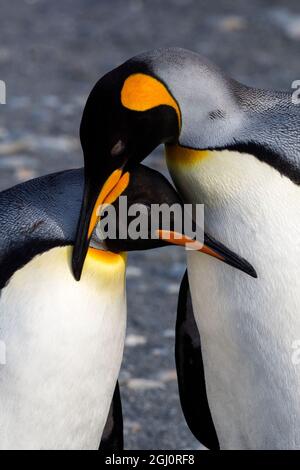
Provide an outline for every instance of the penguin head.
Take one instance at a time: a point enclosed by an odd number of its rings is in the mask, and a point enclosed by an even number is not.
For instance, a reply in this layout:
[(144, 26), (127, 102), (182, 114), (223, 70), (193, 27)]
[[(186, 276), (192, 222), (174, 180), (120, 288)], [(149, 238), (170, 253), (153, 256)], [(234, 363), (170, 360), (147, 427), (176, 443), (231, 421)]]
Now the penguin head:
[[(181, 233), (177, 233), (179, 239), (174, 241), (174, 235), (176, 230), (175, 211), (177, 207), (180, 218), (180, 224), (183, 229), (184, 221), (183, 204), (179, 195), (166, 178), (160, 172), (143, 165), (139, 164), (132, 169), (130, 181), (128, 185), (122, 194), (123, 201), (120, 204), (120, 198), (116, 199), (111, 205), (113, 218), (112, 222), (113, 236), (106, 236), (103, 244), (106, 250), (114, 252), (146, 250), (166, 246), (170, 243), (174, 243), (179, 245), (183, 245), (188, 241), (188, 237)], [(109, 212), (104, 209), (93, 233), (91, 240), (92, 246), (97, 247), (98, 237), (101, 233), (100, 222), (106, 225), (106, 216), (109, 216)], [(162, 207), (163, 204), (167, 210), (168, 220), (164, 221), (162, 215), (157, 219), (155, 228), (152, 226), (153, 222), (153, 213), (151, 213), (153, 207)], [(138, 228), (138, 233), (133, 236), (129, 229), (131, 224)], [(137, 213), (139, 221), (135, 223)], [(143, 230), (141, 230), (140, 224), (144, 224)], [(121, 214), (121, 210), (126, 211)]]
[[(97, 219), (91, 238), (90, 247), (116, 253), (127, 251), (147, 250), (166, 246), (170, 244), (177, 245), (205, 253), (250, 275), (255, 277), (256, 273), (249, 263), (206, 234), (199, 233), (200, 229), (193, 220), (187, 221), (185, 217), (190, 217), (190, 213), (185, 212), (182, 200), (174, 188), (162, 174), (155, 170), (140, 164), (132, 169), (130, 182), (122, 194), (123, 202), (119, 202), (121, 198), (113, 199), (106, 198), (101, 215)], [(103, 239), (102, 221), (105, 227), (110, 216), (112, 216), (111, 223), (112, 232), (107, 232)], [(159, 209), (163, 208), (166, 218), (157, 211), (155, 216), (154, 208)], [(132, 223), (138, 230), (133, 232), (129, 231)], [(204, 239), (200, 241), (193, 234), (199, 234)], [(104, 206), (108, 203), (109, 211)], [(140, 224), (145, 224), (142, 231)], [(138, 213), (138, 223), (136, 218)]]
[(136, 56), (110, 72), (98, 81), (88, 98), (81, 123), (80, 134), (85, 163), (85, 189), (72, 262), (75, 278), (79, 278), (89, 244), (95, 221), (97, 208), (111, 191), (117, 197), (125, 190), (130, 180), (132, 169), (148, 155), (160, 144), (178, 144), (192, 148), (203, 149), (223, 148), (233, 143), (243, 119), (243, 115), (238, 104), (238, 98), (235, 94), (233, 81), (224, 77), (219, 70), (195, 53), (178, 48), (156, 50)]
[[(92, 248), (108, 250), (114, 252), (145, 250), (165, 246), (170, 243), (184, 246), (193, 242), (192, 238), (181, 232), (179, 233), (177, 228), (180, 224), (180, 230), (184, 229), (184, 217), (186, 216), (181, 198), (174, 188), (162, 174), (155, 170), (140, 164), (132, 169), (129, 183), (119, 198), (108, 194), (94, 222), (90, 244)], [(156, 212), (155, 224), (153, 224), (155, 215), (153, 207), (166, 209), (166, 221), (161, 212)], [(130, 228), (133, 224), (136, 230), (134, 235)], [(192, 220), (192, 227), (195, 231), (195, 224)], [(177, 240), (173, 239), (176, 231)], [(198, 244), (200, 252), (202, 244)], [(141, 223), (145, 226), (140, 227)]]

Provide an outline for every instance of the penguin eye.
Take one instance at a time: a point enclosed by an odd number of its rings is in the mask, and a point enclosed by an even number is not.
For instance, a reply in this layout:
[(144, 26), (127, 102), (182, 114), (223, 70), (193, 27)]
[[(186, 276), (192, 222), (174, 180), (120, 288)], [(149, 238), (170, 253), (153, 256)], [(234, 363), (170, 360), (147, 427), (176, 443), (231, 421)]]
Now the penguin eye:
[(116, 157), (120, 155), (124, 152), (125, 148), (125, 143), (120, 139), (119, 139), (116, 144), (112, 147), (111, 151), (111, 155), (114, 157)]

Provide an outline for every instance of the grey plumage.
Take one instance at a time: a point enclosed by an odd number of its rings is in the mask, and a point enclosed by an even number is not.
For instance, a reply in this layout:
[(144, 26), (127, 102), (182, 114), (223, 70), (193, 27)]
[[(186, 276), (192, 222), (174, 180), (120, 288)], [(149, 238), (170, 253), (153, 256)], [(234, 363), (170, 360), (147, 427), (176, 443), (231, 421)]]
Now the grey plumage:
[(56, 246), (65, 246), (73, 243), (75, 235), (83, 190), (83, 169), (76, 169), (57, 173), (40, 177), (13, 187), (0, 193), (0, 279), (0, 287), (2, 289), (15, 270), (21, 267), (28, 262), (37, 254)]
[(272, 166), (298, 184), (300, 184), (300, 139), (299, 135), (300, 117), (300, 106), (293, 103), (291, 91), (260, 90), (246, 86), (232, 79), (216, 66), (200, 55), (182, 48), (165, 48), (146, 52), (131, 59), (130, 63), (141, 64), (152, 75), (163, 81), (179, 104), (182, 116), (182, 127), (179, 138), (179, 145), (195, 149), (232, 149), (253, 154), (258, 158)]

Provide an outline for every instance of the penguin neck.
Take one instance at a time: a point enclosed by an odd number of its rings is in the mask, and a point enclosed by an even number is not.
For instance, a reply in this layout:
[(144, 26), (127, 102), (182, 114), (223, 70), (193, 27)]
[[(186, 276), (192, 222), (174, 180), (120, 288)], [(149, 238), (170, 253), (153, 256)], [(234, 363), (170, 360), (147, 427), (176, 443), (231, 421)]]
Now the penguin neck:
[(10, 449), (97, 449), (99, 444), (109, 409), (122, 358), (126, 322), (125, 269), (126, 260), (124, 256), (89, 250), (80, 282), (74, 280), (71, 269), (71, 247), (59, 247), (37, 256), (13, 275), (8, 284), (1, 292), (0, 307), (0, 338), (6, 345), (6, 364), (0, 368), (0, 417), (1, 421), (0, 447)]
[[(261, 264), (270, 264), (268, 275), (270, 279), (274, 273), (274, 263), (279, 262), (278, 268), (280, 272), (288, 271), (292, 266), (296, 270), (292, 275), (297, 272), (297, 266), (294, 262), (296, 257), (298, 264), (300, 253), (300, 247), (298, 242), (300, 238), (300, 214), (298, 209), (300, 201), (300, 187), (266, 163), (260, 161), (253, 155), (230, 151), (198, 151), (176, 147), (168, 147), (166, 151), (168, 167), (173, 180), (184, 201), (192, 203), (204, 204), (205, 222), (205, 229), (233, 250), (247, 259), (257, 270)], [(288, 281), (280, 278), (278, 282), (283, 282), (288, 288)], [(274, 282), (270, 283), (275, 287)]]
[(295, 93), (282, 91), (274, 91), (255, 89), (243, 86), (237, 88), (236, 93), (240, 108), (245, 118), (243, 126), (236, 137), (233, 145), (229, 149), (255, 155), (259, 160), (264, 161), (297, 184), (300, 185), (300, 142), (299, 135), (300, 113), (300, 106)]
[[(221, 448), (299, 448), (300, 422), (299, 392), (300, 384), (299, 366), (295, 365), (293, 358), (296, 354), (294, 347), (300, 335), (300, 281), (298, 276), (300, 255), (300, 187), (268, 165), (258, 160), (253, 155), (227, 151), (199, 153), (191, 152), (173, 155), (167, 150), (168, 165), (175, 184), (187, 202), (205, 204), (205, 229), (234, 251), (246, 258), (257, 270), (258, 280), (253, 279), (200, 253), (188, 253), (188, 265), (191, 291), (195, 316), (200, 332), (209, 401)], [(234, 423), (232, 429), (228, 429), (225, 423)], [(242, 415), (245, 422), (240, 421)]]

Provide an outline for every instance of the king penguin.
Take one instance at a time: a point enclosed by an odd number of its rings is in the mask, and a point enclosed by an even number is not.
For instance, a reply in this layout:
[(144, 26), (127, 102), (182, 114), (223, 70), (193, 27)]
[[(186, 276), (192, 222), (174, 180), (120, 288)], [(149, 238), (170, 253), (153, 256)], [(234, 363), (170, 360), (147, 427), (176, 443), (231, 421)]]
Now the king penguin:
[[(217, 267), (215, 260), (206, 258), (200, 253), (187, 252), (188, 275), (183, 286), (184, 296), (190, 290), (194, 315), (201, 339), (201, 372), (199, 376), (207, 395), (207, 400), (194, 401), (194, 406), (201, 408), (206, 402), (215, 431), (207, 434), (218, 438), (220, 449), (300, 449), (300, 408), (299, 401), (300, 373), (293, 360), (296, 345), (300, 335), (300, 279), (299, 272), (300, 250), (300, 140), (299, 136), (300, 106), (293, 102), (292, 93), (251, 88), (232, 79), (200, 55), (180, 48), (165, 48), (144, 53), (129, 60), (100, 79), (91, 92), (82, 120), (81, 131), (86, 167), (86, 181), (81, 216), (73, 258), (73, 270), (78, 276), (88, 241), (86, 235), (96, 195), (90, 190), (93, 178), (97, 178), (98, 190), (115, 169), (128, 172), (160, 144), (165, 144), (167, 161), (171, 176), (184, 202), (205, 203), (205, 228), (229, 247), (243, 254), (256, 268), (258, 277), (256, 281), (226, 266)], [(205, 421), (197, 423), (203, 436)], [(97, 152), (101, 143), (102, 153)]]
[[(0, 251), (1, 268), (0, 285), (1, 289), (0, 306), (0, 338), (6, 349), (6, 363), (0, 366), (0, 448), (22, 450), (98, 449), (114, 392), (122, 358), (126, 321), (125, 288), (125, 255), (89, 249), (81, 283), (76, 283), (70, 272), (71, 247), (77, 221), (83, 182), (82, 170), (72, 170), (35, 179), (0, 193), (1, 246)], [(117, 441), (123, 440), (121, 429), (118, 433)]]
[[(71, 256), (76, 230), (84, 184), (83, 169), (78, 169), (49, 175), (29, 181), (0, 193), (0, 231), (1, 235), (0, 254), (0, 338), (6, 349), (6, 364), (0, 366), (0, 449), (97, 449), (102, 435), (101, 450), (121, 450), (123, 443), (121, 405), (119, 391), (116, 385), (122, 358), (126, 324), (125, 270), (126, 258), (124, 251), (155, 248), (168, 244), (166, 240), (154, 239), (139, 240), (111, 238), (104, 241), (97, 237), (97, 230), (93, 231), (80, 282), (76, 282), (71, 272)], [(131, 181), (124, 192), (128, 204), (142, 204), (148, 208), (154, 203), (181, 204), (181, 200), (169, 182), (156, 171), (140, 165), (131, 174)], [(205, 234), (204, 251), (253, 275), (253, 269), (248, 263)]]

